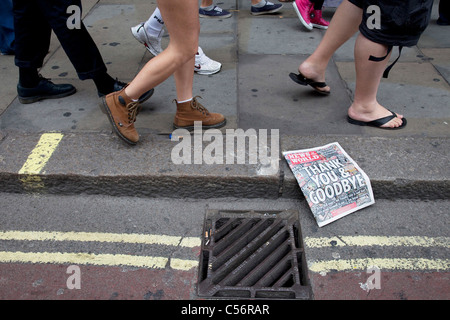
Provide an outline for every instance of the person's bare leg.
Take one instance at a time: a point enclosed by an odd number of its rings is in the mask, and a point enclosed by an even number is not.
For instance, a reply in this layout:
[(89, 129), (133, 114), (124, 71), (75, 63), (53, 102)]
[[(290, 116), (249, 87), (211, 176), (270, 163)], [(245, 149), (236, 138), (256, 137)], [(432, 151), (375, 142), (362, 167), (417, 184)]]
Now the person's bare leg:
[[(170, 75), (174, 74), (177, 85), (177, 99), (182, 100), (186, 96), (192, 97), (192, 90), (194, 58), (198, 48), (198, 39), (200, 27), (198, 13), (198, 4), (197, 0), (185, 0), (181, 1), (175, 0), (159, 0), (158, 5), (170, 37), (170, 41), (168, 47), (160, 54), (149, 61), (142, 69), (124, 91), (131, 99), (137, 99), (144, 93), (167, 79)], [(190, 69), (189, 73), (187, 70), (188, 66)]]
[[(377, 92), (384, 71), (389, 61), (389, 55), (385, 60), (378, 62), (369, 60), (369, 56), (380, 57), (386, 56), (387, 46), (373, 42), (369, 40), (361, 34), (359, 34), (355, 43), (355, 57), (356, 79), (356, 84), (354, 100), (348, 111), (348, 115), (353, 119), (367, 122), (392, 115), (392, 113), (377, 102)], [(397, 114), (398, 117), (393, 119), (381, 127), (397, 127), (401, 126), (403, 116)]]
[[(344, 0), (337, 9), (324, 36), (316, 50), (299, 66), (299, 72), (303, 74), (305, 77), (318, 82), (325, 82), (325, 72), (329, 61), (337, 49), (353, 36), (358, 31), (362, 18), (362, 9), (349, 2), (348, 0)], [(319, 89), (325, 91), (330, 91), (329, 86)]]
[(207, 7), (212, 5), (213, 4), (213, 0), (202, 0), (200, 6), (203, 7)]
[(192, 92), (193, 88), (194, 70), (195, 58), (193, 58), (187, 62), (174, 73), (175, 82), (176, 86), (177, 98), (178, 101), (184, 101), (192, 98), (193, 96)]

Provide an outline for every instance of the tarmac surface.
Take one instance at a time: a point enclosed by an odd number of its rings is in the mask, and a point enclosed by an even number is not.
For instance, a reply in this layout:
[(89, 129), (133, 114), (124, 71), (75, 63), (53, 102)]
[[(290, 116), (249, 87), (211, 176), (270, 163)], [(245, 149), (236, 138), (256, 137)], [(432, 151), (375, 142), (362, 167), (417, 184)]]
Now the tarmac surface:
[[(55, 197), (64, 196), (65, 201), (76, 202), (78, 194), (99, 201), (98, 207), (111, 206), (119, 199), (137, 199), (142, 209), (151, 206), (189, 206), (187, 213), (211, 208), (256, 207), (260, 210), (298, 208), (314, 299), (446, 299), (450, 298), (448, 222), (450, 190), (449, 152), (450, 148), (450, 27), (436, 25), (438, 0), (434, 5), (431, 22), (416, 47), (406, 48), (387, 79), (381, 81), (378, 98), (381, 103), (406, 117), (409, 123), (405, 129), (392, 131), (352, 125), (346, 122), (347, 109), (351, 103), (355, 84), (353, 53), (354, 37), (336, 52), (328, 68), (326, 81), (333, 91), (330, 96), (320, 96), (309, 88), (296, 85), (288, 76), (318, 45), (324, 34), (323, 30), (308, 31), (302, 26), (289, 2), (275, 15), (250, 16), (250, 1), (237, 0), (217, 3), (223, 8), (233, 12), (229, 19), (201, 19), (200, 45), (207, 56), (222, 63), (221, 72), (210, 76), (194, 75), (194, 95), (203, 96), (201, 101), (210, 111), (223, 113), (227, 118), (227, 126), (220, 130), (253, 129), (259, 136), (265, 131), (281, 151), (310, 148), (337, 141), (370, 177), (377, 204), (320, 229), (315, 224), (293, 175), (283, 159), (278, 157), (268, 165), (227, 163), (214, 165), (198, 164), (178, 165), (173, 162), (172, 152), (176, 143), (169, 138), (176, 108), (172, 100), (176, 98), (173, 77), (156, 87), (153, 97), (144, 103), (136, 123), (141, 139), (136, 147), (125, 145), (112, 131), (109, 122), (98, 107), (99, 99), (92, 81), (81, 81), (54, 35), (50, 50), (40, 74), (56, 83), (72, 83), (78, 92), (70, 97), (24, 105), (18, 101), (16, 88), (18, 73), (13, 56), (0, 56), (0, 190), (2, 198), (0, 231), (26, 230), (26, 226), (17, 224), (10, 212), (16, 210), (25, 221), (28, 212), (13, 206), (22, 195), (36, 208), (36, 197), (48, 205), (65, 207), (64, 201)], [(40, 283), (33, 285), (34, 295), (19, 280), (24, 272), (40, 274), (43, 279), (68, 266), (56, 263), (8, 263), (0, 262), (0, 299), (106, 299), (110, 298), (139, 299), (153, 298), (178, 299), (195, 299), (196, 266), (178, 273), (176, 268), (154, 268), (134, 270), (133, 282), (124, 281), (121, 293), (102, 292), (94, 288), (83, 296), (55, 290), (61, 284), (39, 291)], [(130, 28), (147, 19), (156, 6), (156, 1), (138, 0), (126, 4), (122, 1), (85, 0), (83, 4), (83, 20), (98, 46), (111, 75), (125, 82), (130, 81), (152, 56), (131, 34)], [(383, 290), (365, 290), (368, 262), (362, 263), (365, 258), (380, 258), (383, 274)], [(25, 165), (42, 137), (48, 138), (43, 158), (48, 162)], [(120, 278), (124, 270), (87, 265), (88, 270), (104, 270), (104, 281)], [(353, 261), (350, 268), (334, 265), (330, 270), (316, 263), (326, 259)], [(369, 236), (356, 244), (337, 249), (335, 237), (344, 241), (351, 236)], [(153, 290), (138, 288), (145, 277), (160, 279)], [(385, 240), (394, 249), (383, 262), (380, 256), (387, 250), (380, 242)], [(193, 261), (197, 260), (198, 246), (192, 246), (186, 256)], [(192, 225), (201, 225), (203, 216), (192, 214)], [(329, 21), (336, 8), (324, 8), (324, 17)], [(315, 239), (327, 239), (327, 245), (315, 245)], [(198, 230), (187, 233), (188, 237), (198, 237)], [(176, 221), (175, 208), (168, 219)], [(416, 240), (412, 250), (405, 242)], [(357, 284), (356, 289), (348, 290), (348, 283)], [(168, 44), (168, 35), (163, 38), (163, 48)], [(225, 150), (224, 155), (234, 154), (234, 150)], [(439, 244), (435, 247), (429, 244), (433, 239)], [(398, 260), (397, 248), (404, 260)], [(42, 221), (55, 221), (49, 216)], [(278, 137), (271, 129), (279, 129)], [(95, 287), (95, 278), (88, 281)], [(392, 60), (398, 55), (394, 49)], [(41, 226), (44, 231), (53, 228)]]

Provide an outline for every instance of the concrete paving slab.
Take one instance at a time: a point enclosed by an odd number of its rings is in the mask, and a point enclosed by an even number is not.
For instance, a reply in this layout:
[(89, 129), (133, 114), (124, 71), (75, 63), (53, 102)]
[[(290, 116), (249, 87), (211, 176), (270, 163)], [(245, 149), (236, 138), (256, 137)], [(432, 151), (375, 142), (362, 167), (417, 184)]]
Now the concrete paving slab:
[(450, 48), (422, 48), (421, 50), (425, 56), (429, 59), (431, 64), (435, 67), (442, 77), (450, 84), (450, 62), (448, 57), (450, 56)]
[[(302, 54), (311, 54), (320, 42), (323, 36), (324, 31), (316, 29), (311, 31), (307, 31), (303, 30), (297, 17), (280, 17), (275, 15), (259, 16), (256, 17), (240, 12), (239, 19), (239, 52), (243, 54), (275, 54), (279, 55)], [(277, 64), (266, 66), (271, 69), (276, 68)]]
[[(395, 112), (402, 114), (407, 118), (408, 126), (403, 130), (396, 132), (396, 136), (408, 136), (412, 135), (421, 136), (437, 136), (448, 137), (449, 130), (450, 112), (449, 106), (450, 96), (450, 87), (446, 81), (430, 62), (398, 62), (391, 71), (388, 79), (382, 79), (378, 93), (378, 100), (384, 105)], [(354, 63), (350, 62), (337, 62), (339, 73), (346, 82), (350, 91), (353, 93), (355, 89), (355, 78)], [(371, 134), (392, 136), (392, 132), (388, 132), (381, 130), (374, 130), (374, 128), (363, 128), (366, 134)]]
[(16, 86), (18, 82), (18, 70), (14, 63), (14, 56), (10, 55), (0, 55), (0, 71), (1, 69), (0, 84), (1, 91), (0, 98), (0, 115), (6, 110), (10, 103), (14, 100), (17, 95), (17, 91)]
[[(292, 81), (288, 76), (290, 72), (296, 72), (299, 64), (306, 56), (252, 55), (241, 55), (239, 67), (239, 124), (240, 128), (271, 129), (279, 129), (281, 134), (305, 135), (322, 133), (337, 134), (358, 134), (361, 129), (356, 126), (347, 125), (345, 120), (347, 109), (351, 103), (345, 84), (341, 79), (335, 67), (331, 64), (327, 71), (327, 82), (334, 92), (329, 96), (323, 96), (317, 93), (309, 87), (299, 85)], [(277, 69), (258, 67), (276, 65)]]
[(38, 133), (59, 131), (60, 132), (101, 132), (110, 129), (109, 123), (98, 107), (99, 99), (95, 87), (90, 80), (83, 81), (72, 79), (65, 81), (58, 79), (54, 83), (69, 83), (73, 85), (77, 88), (77, 92), (73, 95), (62, 99), (47, 100), (38, 102), (33, 104), (22, 104), (16, 99), (0, 119), (0, 130), (10, 130), (22, 132)]

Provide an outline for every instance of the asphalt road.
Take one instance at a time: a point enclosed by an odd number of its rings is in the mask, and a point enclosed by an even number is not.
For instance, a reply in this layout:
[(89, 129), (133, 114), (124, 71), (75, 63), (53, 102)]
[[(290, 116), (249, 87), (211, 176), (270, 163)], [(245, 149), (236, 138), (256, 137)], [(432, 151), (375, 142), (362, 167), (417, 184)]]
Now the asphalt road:
[[(290, 199), (269, 200), (265, 199), (158, 199), (85, 195), (71, 196), (9, 194), (2, 193), (0, 199), (0, 299), (78, 299), (199, 300), (196, 290), (202, 231), (206, 211), (211, 209), (232, 210), (298, 210), (301, 229), (301, 240), (304, 245), (308, 267), (308, 275), (314, 298), (318, 300), (339, 299), (393, 299), (449, 299), (448, 226), (448, 201), (419, 202), (415, 201), (377, 201), (375, 205), (350, 215), (321, 228), (317, 226), (304, 202)], [(371, 263), (379, 269), (368, 270)]]

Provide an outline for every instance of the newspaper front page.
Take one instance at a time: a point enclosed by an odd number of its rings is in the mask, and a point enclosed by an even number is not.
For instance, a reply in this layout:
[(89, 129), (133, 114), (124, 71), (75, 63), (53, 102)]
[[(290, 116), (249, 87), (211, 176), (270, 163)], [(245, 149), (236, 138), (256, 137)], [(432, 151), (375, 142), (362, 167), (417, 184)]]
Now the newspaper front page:
[(333, 142), (324, 146), (308, 149), (282, 152), (299, 185), (304, 195), (319, 226), (321, 227), (347, 215), (375, 203), (374, 198), (369, 178), (343, 149), (337, 142)]

